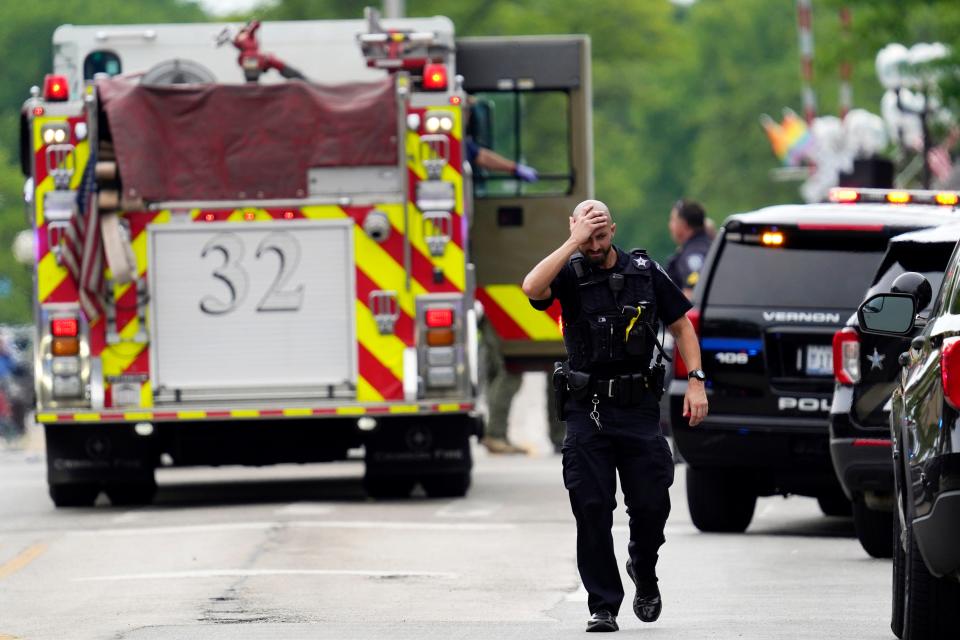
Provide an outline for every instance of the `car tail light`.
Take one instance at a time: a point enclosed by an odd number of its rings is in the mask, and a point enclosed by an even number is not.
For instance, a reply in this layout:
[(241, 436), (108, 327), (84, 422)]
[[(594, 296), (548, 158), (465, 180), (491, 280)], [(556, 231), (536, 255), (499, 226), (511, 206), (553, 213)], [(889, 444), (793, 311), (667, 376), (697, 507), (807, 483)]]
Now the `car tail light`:
[(425, 66), (423, 72), (423, 86), (424, 90), (441, 91), (446, 89), (447, 85), (447, 71), (445, 65), (436, 63), (432, 63)]
[(61, 75), (47, 74), (44, 80), (44, 85), (43, 94), (45, 99), (49, 101), (66, 101), (69, 97), (69, 91), (66, 77)]
[(851, 327), (845, 327), (833, 335), (833, 359), (834, 375), (837, 382), (844, 385), (851, 385), (860, 382), (860, 344), (857, 330)]
[[(674, 368), (675, 378), (686, 380), (688, 373), (688, 369), (681, 356), (678, 348), (674, 348)], [(687, 312), (687, 317), (693, 326), (694, 330), (698, 337), (700, 332), (700, 309), (694, 308)]]
[(945, 401), (955, 409), (960, 409), (960, 338), (956, 337), (944, 339), (941, 349), (941, 380)]

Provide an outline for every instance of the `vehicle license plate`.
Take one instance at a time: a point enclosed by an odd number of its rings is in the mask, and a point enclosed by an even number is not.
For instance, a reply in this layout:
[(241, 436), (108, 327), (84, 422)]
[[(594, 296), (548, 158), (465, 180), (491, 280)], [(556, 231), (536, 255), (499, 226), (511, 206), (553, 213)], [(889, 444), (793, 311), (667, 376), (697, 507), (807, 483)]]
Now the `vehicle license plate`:
[(805, 367), (806, 375), (811, 376), (833, 376), (833, 353), (832, 346), (811, 345), (806, 347), (805, 362)]

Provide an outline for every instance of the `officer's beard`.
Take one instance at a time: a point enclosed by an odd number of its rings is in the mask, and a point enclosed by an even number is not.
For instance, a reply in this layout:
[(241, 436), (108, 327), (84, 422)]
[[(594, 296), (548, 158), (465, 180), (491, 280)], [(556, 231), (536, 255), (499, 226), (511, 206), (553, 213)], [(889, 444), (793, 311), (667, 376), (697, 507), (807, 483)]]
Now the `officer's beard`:
[(601, 267), (605, 264), (612, 249), (612, 244), (604, 250), (597, 253), (585, 252), (585, 255), (590, 264), (597, 267)]

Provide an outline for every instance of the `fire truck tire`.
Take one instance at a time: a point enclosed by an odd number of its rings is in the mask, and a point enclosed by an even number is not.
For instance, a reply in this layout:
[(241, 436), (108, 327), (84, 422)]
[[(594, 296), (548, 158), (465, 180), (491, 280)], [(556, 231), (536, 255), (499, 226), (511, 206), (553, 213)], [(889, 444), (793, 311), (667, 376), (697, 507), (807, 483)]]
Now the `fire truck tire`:
[(151, 504), (158, 488), (152, 477), (148, 480), (113, 484), (106, 485), (105, 492), (113, 506), (134, 506)]
[(421, 483), (428, 497), (435, 498), (458, 497), (464, 497), (469, 489), (471, 482), (471, 477), (469, 472), (459, 472), (455, 473), (441, 474), (426, 476), (421, 479)]
[(363, 480), (363, 486), (368, 496), (377, 499), (408, 498), (413, 489), (415, 484), (415, 479), (407, 476), (393, 475), (372, 475), (366, 474)]
[(89, 483), (71, 483), (69, 484), (53, 484), (49, 485), (49, 494), (56, 507), (60, 508), (69, 507), (89, 507), (93, 505), (100, 492), (100, 488), (97, 484)]

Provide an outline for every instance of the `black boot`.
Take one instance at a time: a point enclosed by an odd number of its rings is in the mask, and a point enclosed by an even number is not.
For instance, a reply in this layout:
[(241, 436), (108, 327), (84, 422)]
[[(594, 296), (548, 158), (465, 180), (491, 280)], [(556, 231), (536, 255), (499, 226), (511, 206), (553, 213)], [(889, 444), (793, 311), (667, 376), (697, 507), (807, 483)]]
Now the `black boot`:
[(633, 570), (632, 564), (629, 560), (626, 565), (627, 574), (634, 583), (636, 587), (636, 592), (633, 601), (633, 610), (635, 614), (641, 621), (648, 622), (656, 621), (659, 617), (662, 609), (662, 604), (661, 595), (656, 580), (638, 582)]
[(602, 610), (595, 611), (587, 623), (586, 632), (614, 632), (619, 630), (616, 620), (616, 617), (606, 610)]

